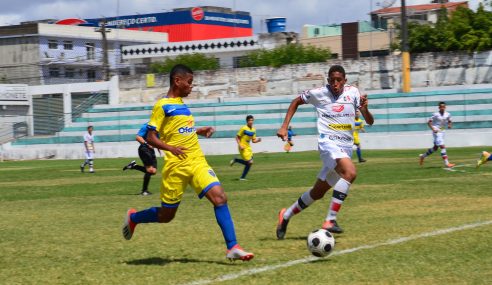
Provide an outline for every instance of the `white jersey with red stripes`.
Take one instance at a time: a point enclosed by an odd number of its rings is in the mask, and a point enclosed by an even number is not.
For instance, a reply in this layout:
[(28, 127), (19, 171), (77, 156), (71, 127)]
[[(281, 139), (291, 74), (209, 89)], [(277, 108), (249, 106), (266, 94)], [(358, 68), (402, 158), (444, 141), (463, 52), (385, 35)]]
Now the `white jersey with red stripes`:
[(318, 141), (330, 141), (340, 146), (348, 147), (352, 147), (353, 143), (353, 131), (355, 124), (355, 115), (356, 111), (360, 106), (360, 92), (356, 87), (346, 84), (341, 94), (337, 96), (332, 93), (329, 86), (308, 90), (300, 94), (300, 96), (304, 103), (311, 104), (316, 108), (317, 114), (317, 128), (320, 136)]
[(440, 112), (437, 112), (433, 113), (431, 117), (430, 116), (429, 121), (431, 124), (432, 128), (441, 132), (443, 132), (448, 124), (449, 123), (451, 122), (451, 114), (445, 111), (442, 115)]

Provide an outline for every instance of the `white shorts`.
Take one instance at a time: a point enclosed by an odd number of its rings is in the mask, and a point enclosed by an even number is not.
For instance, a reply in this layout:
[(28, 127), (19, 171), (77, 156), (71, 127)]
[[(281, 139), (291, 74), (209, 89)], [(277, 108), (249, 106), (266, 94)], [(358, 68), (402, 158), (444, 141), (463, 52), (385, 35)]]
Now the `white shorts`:
[(445, 134), (444, 132), (440, 132), (434, 133), (433, 131), (433, 134), (434, 144), (438, 146), (444, 145), (444, 134)]
[(85, 152), (86, 159), (94, 159), (94, 152), (90, 151), (85, 151), (84, 154)]
[(320, 141), (318, 147), (323, 165), (318, 175), (318, 179), (323, 181), (327, 181), (330, 186), (334, 186), (340, 177), (338, 175), (334, 170), (337, 164), (336, 159), (343, 158), (352, 158), (352, 146), (340, 146), (335, 144), (331, 142), (324, 142)]

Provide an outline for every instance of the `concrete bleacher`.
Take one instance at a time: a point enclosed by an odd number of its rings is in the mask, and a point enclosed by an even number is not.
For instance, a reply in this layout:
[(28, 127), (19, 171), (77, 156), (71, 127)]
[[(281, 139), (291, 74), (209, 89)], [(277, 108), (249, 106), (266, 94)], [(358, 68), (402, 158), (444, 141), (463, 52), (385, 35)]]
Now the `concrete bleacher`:
[[(449, 132), (450, 134), (458, 132), (467, 133), (471, 132), (488, 133), (492, 127), (492, 85), (479, 85), (475, 86), (463, 86), (423, 90), (411, 93), (381, 92), (369, 93), (370, 109), (375, 118), (375, 126), (366, 126), (367, 134), (362, 135), (363, 144), (368, 148), (389, 148), (380, 144), (390, 135), (394, 140), (399, 137), (404, 142), (395, 144), (395, 148), (407, 145), (403, 140), (409, 139), (415, 141), (414, 147), (420, 147), (419, 142), (430, 134), (426, 123), (431, 113), (436, 112), (438, 103), (444, 100), (447, 104), (447, 110), (452, 114), (454, 129)], [(222, 144), (231, 144), (227, 152), (235, 152), (234, 138), (237, 131), (245, 122), (246, 115), (251, 114), (255, 116), (255, 126), (259, 137), (270, 137), (272, 141), (278, 140), (275, 135), (282, 122), (293, 95), (284, 97), (261, 97), (225, 102), (191, 102), (187, 104), (195, 118), (196, 126), (212, 126), (217, 128), (213, 138)], [(95, 143), (112, 143), (119, 145), (135, 141), (135, 134), (143, 123), (147, 122), (153, 106), (140, 104), (119, 106), (99, 105), (94, 106), (54, 136), (48, 137), (26, 137), (12, 143), (12, 148), (30, 145), (77, 145), (79, 149), (83, 141), (82, 137), (88, 125), (94, 125)], [(316, 139), (316, 113), (311, 105), (302, 105), (298, 110), (291, 123), (297, 136), (296, 140), (301, 140), (304, 136), (309, 137), (309, 143)], [(208, 153), (222, 153), (214, 148), (220, 144), (212, 145), (208, 138), (211, 149)], [(261, 150), (270, 151), (268, 147), (262, 145)], [(490, 141), (488, 137), (477, 142)], [(316, 149), (314, 144), (308, 149)]]

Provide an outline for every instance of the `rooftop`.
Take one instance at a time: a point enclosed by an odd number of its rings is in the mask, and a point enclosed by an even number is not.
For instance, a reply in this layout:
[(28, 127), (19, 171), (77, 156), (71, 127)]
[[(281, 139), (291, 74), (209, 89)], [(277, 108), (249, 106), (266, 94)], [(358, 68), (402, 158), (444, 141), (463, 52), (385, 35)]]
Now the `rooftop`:
[[(411, 10), (414, 12), (423, 12), (427, 11), (438, 10), (444, 7), (447, 9), (455, 9), (459, 7), (460, 6), (468, 7), (468, 1), (463, 1), (459, 2), (437, 3), (430, 4), (414, 5), (406, 5), (406, 8)], [(385, 8), (373, 11), (369, 14), (399, 14), (401, 10), (401, 7), (387, 7), (389, 8)]]

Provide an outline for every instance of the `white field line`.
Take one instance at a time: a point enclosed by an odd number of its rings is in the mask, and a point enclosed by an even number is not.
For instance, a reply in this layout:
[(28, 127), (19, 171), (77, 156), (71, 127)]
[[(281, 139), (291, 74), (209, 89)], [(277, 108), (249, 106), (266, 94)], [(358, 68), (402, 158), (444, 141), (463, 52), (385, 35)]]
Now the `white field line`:
[[(384, 242), (356, 247), (339, 251), (335, 251), (327, 258), (332, 258), (335, 256), (347, 254), (362, 250), (375, 248), (389, 245), (393, 245), (419, 239), (431, 237), (469, 229), (488, 225), (492, 224), (492, 220), (470, 224), (466, 224), (458, 227), (455, 227), (428, 232), (389, 240)], [(204, 279), (186, 283), (186, 285), (201, 285), (224, 281), (233, 280), (245, 276), (257, 274), (264, 272), (271, 271), (292, 266), (299, 264), (307, 263), (320, 259), (314, 256), (310, 256), (305, 258), (289, 261), (285, 263), (254, 268), (235, 273), (223, 275), (213, 279)]]
[(461, 170), (456, 168), (464, 168), (462, 167), (468, 168), (472, 166), (472, 164), (459, 164), (461, 165), (457, 165), (451, 168), (446, 168), (448, 167), (443, 168), (444, 170), (452, 172), (466, 172), (466, 170)]

